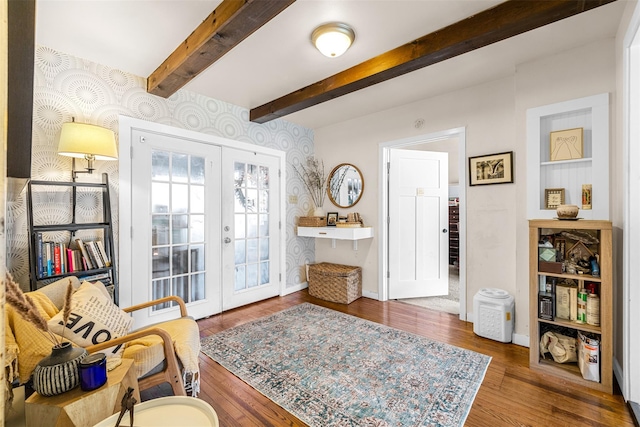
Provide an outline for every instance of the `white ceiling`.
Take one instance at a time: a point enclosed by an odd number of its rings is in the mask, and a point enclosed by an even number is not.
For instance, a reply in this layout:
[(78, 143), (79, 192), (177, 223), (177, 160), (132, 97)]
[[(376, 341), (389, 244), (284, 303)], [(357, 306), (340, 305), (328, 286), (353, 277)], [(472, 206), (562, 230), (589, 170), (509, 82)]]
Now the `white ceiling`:
[[(241, 43), (229, 53), (184, 87), (189, 90), (249, 109), (259, 106), (492, 6), (501, 1), (473, 0), (297, 0), (294, 4)], [(147, 78), (222, 0), (37, 0), (36, 43), (45, 46)], [(286, 120), (314, 129), (512, 74), (516, 65), (600, 39), (614, 36), (627, 1), (619, 0), (613, 3), (435, 65), (287, 116)], [(329, 21), (342, 21), (352, 26), (356, 33), (355, 43), (341, 58), (325, 58), (311, 45), (310, 34), (316, 26)]]

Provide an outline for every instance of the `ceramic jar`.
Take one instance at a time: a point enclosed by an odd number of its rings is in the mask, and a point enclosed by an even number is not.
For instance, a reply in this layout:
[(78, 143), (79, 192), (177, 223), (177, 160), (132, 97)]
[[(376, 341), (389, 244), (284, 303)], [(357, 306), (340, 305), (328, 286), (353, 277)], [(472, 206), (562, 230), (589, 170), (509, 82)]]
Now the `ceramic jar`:
[(60, 394), (70, 390), (76, 387), (80, 384), (80, 378), (78, 365), (88, 354), (84, 348), (74, 348), (69, 341), (64, 343), (54, 346), (51, 354), (40, 361), (34, 369), (32, 378), (34, 390), (43, 396), (51, 396)]
[(559, 205), (556, 210), (557, 216), (560, 219), (573, 219), (577, 217), (579, 210), (578, 206), (576, 205)]

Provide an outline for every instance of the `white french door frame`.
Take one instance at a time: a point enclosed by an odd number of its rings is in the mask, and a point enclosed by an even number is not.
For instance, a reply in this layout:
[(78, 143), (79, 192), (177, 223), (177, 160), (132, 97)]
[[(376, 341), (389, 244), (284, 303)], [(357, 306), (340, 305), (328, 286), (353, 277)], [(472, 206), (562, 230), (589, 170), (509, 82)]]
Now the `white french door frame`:
[(389, 215), (388, 202), (389, 197), (388, 184), (387, 164), (390, 160), (390, 149), (401, 148), (440, 141), (447, 139), (458, 138), (459, 165), (460, 177), (459, 234), (460, 238), (459, 249), (459, 276), (460, 296), (459, 301), (460, 305), (459, 316), (460, 320), (466, 321), (467, 317), (466, 307), (467, 303), (466, 286), (466, 184), (468, 180), (466, 169), (466, 129), (462, 127), (447, 130), (409, 138), (381, 143), (379, 145), (379, 193), (383, 197), (379, 197), (379, 229), (381, 230), (378, 250), (379, 264), (379, 271), (378, 300), (383, 301), (389, 300), (389, 280), (387, 276), (389, 269), (389, 243), (388, 236), (389, 228), (387, 220)]
[[(284, 226), (286, 222), (286, 206), (284, 192), (286, 188), (285, 176), (286, 164), (286, 152), (247, 143), (152, 122), (121, 115), (119, 119), (119, 186), (118, 269), (120, 286), (119, 291), (120, 305), (124, 307), (133, 305), (132, 279), (133, 275), (132, 224), (132, 162), (131, 158), (132, 146), (131, 136), (132, 130), (176, 136), (178, 138), (188, 139), (213, 145), (278, 157), (280, 171), (283, 171), (277, 179), (281, 189), (279, 204), (279, 220), (283, 227), (279, 237), (279, 262), (277, 266), (280, 272), (279, 291), (280, 296), (284, 295), (285, 285), (283, 281), (286, 276), (286, 234)], [(219, 276), (222, 280), (222, 270)]]

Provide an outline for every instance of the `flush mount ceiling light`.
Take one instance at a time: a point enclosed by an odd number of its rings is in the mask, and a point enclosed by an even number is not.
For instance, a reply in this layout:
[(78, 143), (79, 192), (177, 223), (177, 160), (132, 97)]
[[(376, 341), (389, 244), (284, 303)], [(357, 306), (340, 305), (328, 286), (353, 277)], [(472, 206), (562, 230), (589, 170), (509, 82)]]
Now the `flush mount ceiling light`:
[(343, 54), (348, 49), (355, 39), (355, 33), (352, 28), (345, 24), (335, 22), (321, 25), (314, 30), (311, 36), (312, 42), (321, 53), (328, 57), (337, 57)]

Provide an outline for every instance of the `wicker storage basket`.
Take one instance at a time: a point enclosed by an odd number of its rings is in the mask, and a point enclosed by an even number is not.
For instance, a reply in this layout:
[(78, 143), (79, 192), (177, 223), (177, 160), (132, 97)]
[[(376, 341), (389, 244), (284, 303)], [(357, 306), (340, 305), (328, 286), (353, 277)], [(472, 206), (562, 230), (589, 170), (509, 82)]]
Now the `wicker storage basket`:
[(358, 267), (328, 263), (313, 264), (309, 266), (309, 276), (308, 280), (309, 294), (314, 297), (333, 302), (348, 304), (362, 296), (362, 269)]
[(314, 216), (312, 217), (300, 217), (298, 222), (298, 226), (307, 227), (319, 227), (326, 226), (326, 217)]

